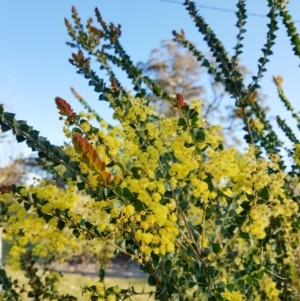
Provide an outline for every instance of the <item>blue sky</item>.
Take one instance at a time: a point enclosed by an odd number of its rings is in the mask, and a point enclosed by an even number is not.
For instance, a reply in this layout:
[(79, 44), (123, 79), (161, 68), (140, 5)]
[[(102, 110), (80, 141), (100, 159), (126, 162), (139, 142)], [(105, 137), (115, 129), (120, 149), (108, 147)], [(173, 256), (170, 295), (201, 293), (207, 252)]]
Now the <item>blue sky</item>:
[[(76, 111), (83, 110), (71, 93), (70, 86), (74, 87), (107, 121), (111, 122), (111, 112), (106, 104), (97, 100), (98, 96), (83, 77), (77, 74), (68, 61), (73, 50), (64, 43), (70, 40), (63, 22), (64, 16), (71, 20), (71, 5), (76, 7), (83, 22), (94, 15), (94, 8), (97, 6), (107, 22), (121, 23), (123, 35), (121, 41), (124, 47), (135, 62), (147, 60), (152, 49), (159, 46), (160, 40), (172, 37), (171, 31), (184, 29), (188, 38), (195, 42), (205, 54), (208, 50), (202, 38), (182, 5), (155, 0), (97, 0), (82, 1), (77, 0), (51, 1), (29, 0), (31, 1), (1, 0), (0, 5), (0, 38), (1, 42), (0, 53), (0, 102), (5, 104), (8, 111), (13, 111), (18, 119), (27, 120), (28, 124), (32, 125), (55, 144), (61, 144), (65, 139), (61, 130), (63, 125), (58, 119), (58, 114), (54, 102), (55, 96), (60, 96), (69, 102)], [(272, 81), (272, 75), (280, 75), (284, 77), (284, 87), (287, 95), (299, 111), (300, 74), (299, 59), (293, 56), (292, 50), (284, 29), (280, 22), (280, 29), (277, 33), (278, 37), (267, 73), (261, 84), (264, 88), (263, 92), (268, 96), (267, 103), (272, 109), (271, 114), (275, 116), (279, 114), (283, 119), (288, 118), (276, 95), (276, 91)], [(242, 63), (255, 73), (258, 59), (261, 53), (261, 49), (264, 43), (267, 30), (266, 24), (268, 20), (264, 18), (249, 16), (246, 28), (244, 53), (242, 57)], [(236, 19), (234, 14), (221, 11), (200, 8), (200, 12), (231, 53), (235, 43), (235, 36), (238, 30), (234, 26)], [(199, 4), (213, 6), (226, 9), (235, 9), (236, 0), (195, 0)], [(267, 14), (267, 1), (258, 0), (246, 1), (249, 12), (260, 14)], [(289, 8), (295, 20), (300, 20), (300, 0), (290, 0)], [(129, 85), (129, 81), (120, 71), (120, 79), (125, 85)], [(20, 149), (25, 155), (29, 153), (24, 144)], [(0, 147), (0, 155), (5, 155), (6, 149)], [(300, 24), (296, 23), (299, 32)], [(184, 2), (180, 0), (173, 0), (177, 2)]]

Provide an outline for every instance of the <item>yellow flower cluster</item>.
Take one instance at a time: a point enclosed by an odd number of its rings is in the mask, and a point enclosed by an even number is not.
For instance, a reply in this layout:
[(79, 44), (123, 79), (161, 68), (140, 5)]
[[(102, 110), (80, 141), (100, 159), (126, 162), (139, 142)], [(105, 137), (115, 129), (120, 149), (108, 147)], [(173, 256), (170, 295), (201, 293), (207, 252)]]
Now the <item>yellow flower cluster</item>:
[(260, 120), (258, 119), (253, 119), (251, 120), (251, 124), (252, 124), (254, 128), (256, 128), (258, 132), (262, 132), (264, 127)]
[(276, 288), (276, 282), (273, 281), (269, 275), (264, 274), (264, 276), (261, 282), (259, 282), (261, 289), (266, 295), (269, 301), (270, 300), (277, 301), (281, 300), (280, 295), (281, 291)]
[(267, 205), (257, 205), (254, 210), (251, 211), (250, 216), (252, 220), (251, 224), (249, 227), (249, 231), (252, 235), (258, 239), (262, 239), (264, 238), (266, 234), (265, 232), (265, 228), (267, 228), (270, 222), (270, 218), (271, 210)]
[(117, 286), (113, 288), (113, 292), (107, 292), (106, 294), (106, 290), (104, 284), (101, 282), (99, 282), (94, 285), (89, 285), (83, 288), (84, 292), (83, 296), (85, 297), (85, 300), (95, 300), (93, 299), (97, 297), (97, 300), (102, 301), (103, 300), (109, 301), (113, 301), (117, 300), (117, 299), (116, 295), (120, 294), (121, 291), (120, 290), (118, 286)]
[(170, 204), (168, 206), (164, 206), (155, 201), (149, 201), (148, 208), (144, 211), (140, 212), (136, 212), (134, 207), (131, 205), (127, 205), (122, 208), (120, 216), (117, 220), (118, 228), (117, 233), (121, 234), (125, 237), (127, 233), (132, 233), (134, 238), (140, 247), (140, 251), (141, 257), (138, 258), (138, 261), (149, 261), (149, 256), (152, 251), (156, 254), (164, 255), (167, 253), (174, 252), (175, 248), (175, 239), (178, 234), (178, 230), (176, 224), (177, 217), (174, 213), (174, 206)]
[(34, 244), (33, 250), (33, 254), (44, 258), (53, 252), (57, 254), (65, 254), (65, 255), (78, 253), (82, 246), (76, 239), (68, 228), (65, 228), (61, 231), (57, 228), (58, 218), (52, 213), (57, 210), (61, 211), (73, 209), (75, 203), (78, 199), (78, 195), (75, 193), (74, 188), (69, 188), (65, 191), (60, 190), (52, 184), (46, 185), (42, 182), (41, 185), (33, 186), (21, 189), (21, 196), (28, 199), (31, 203), (36, 199), (40, 199), (45, 204), (40, 205), (40, 214), (50, 214), (48, 224), (45, 219), (39, 216), (36, 209), (32, 205), (27, 212), (23, 205), (15, 202), (13, 196), (10, 194), (3, 195), (3, 199), (10, 203), (9, 208), (11, 215), (8, 221), (9, 225), (6, 229), (6, 238), (15, 242), (10, 252), (10, 260), (14, 269), (19, 267), (20, 254), (24, 253), (28, 243)]
[(245, 300), (243, 296), (240, 292), (236, 291), (233, 291), (231, 292), (227, 290), (221, 295), (227, 300), (230, 301), (241, 301)]

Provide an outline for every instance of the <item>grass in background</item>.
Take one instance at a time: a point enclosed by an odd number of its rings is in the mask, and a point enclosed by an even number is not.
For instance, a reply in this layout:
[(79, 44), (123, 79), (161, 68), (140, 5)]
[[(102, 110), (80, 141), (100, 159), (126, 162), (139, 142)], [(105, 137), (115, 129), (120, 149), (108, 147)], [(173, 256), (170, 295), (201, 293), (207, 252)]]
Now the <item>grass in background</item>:
[[(95, 277), (83, 276), (79, 274), (74, 274), (68, 273), (63, 275), (57, 290), (62, 294), (69, 294), (74, 296), (78, 298), (78, 300), (86, 300), (82, 295), (81, 291), (81, 287), (83, 286), (97, 283), (98, 279), (99, 278)], [(144, 286), (144, 291), (147, 292), (152, 291), (155, 287), (150, 287), (147, 283), (147, 279), (123, 278), (105, 278), (105, 283), (106, 287), (114, 286), (118, 284), (121, 289), (125, 289), (131, 286), (135, 287), (136, 291), (141, 292)], [(28, 279), (24, 276), (22, 272), (18, 271), (12, 271), (8, 266), (4, 267), (4, 268), (9, 276), (11, 276), (13, 280), (18, 279), (20, 285), (28, 283)], [(140, 295), (130, 298), (134, 301), (138, 301), (155, 300), (152, 298), (148, 298), (148, 295)], [(26, 301), (33, 300), (26, 297), (27, 293), (22, 294), (23, 298), (22, 300)]]
[[(81, 292), (81, 287), (86, 285), (93, 284), (97, 283), (99, 277), (87, 276), (74, 273), (65, 273), (62, 278), (60, 282), (58, 287), (58, 291), (62, 294), (69, 294), (74, 296), (78, 298), (78, 300), (85, 300)], [(105, 277), (105, 284), (107, 288), (113, 286), (118, 285), (122, 289), (126, 289), (133, 285), (137, 292), (141, 292), (143, 288), (145, 292), (153, 291), (155, 287), (150, 287), (147, 283), (147, 278), (119, 278)], [(17, 279), (20, 285), (27, 284), (29, 280), (24, 275), (22, 271), (13, 271), (9, 266), (9, 251), (11, 246), (10, 242), (3, 240), (2, 245), (3, 266), (7, 273), (13, 280)], [(131, 298), (131, 300), (135, 301), (139, 301), (154, 300), (154, 298), (148, 298), (148, 295), (139, 295)], [(27, 298), (27, 292), (22, 295), (24, 301), (28, 301), (33, 299)]]

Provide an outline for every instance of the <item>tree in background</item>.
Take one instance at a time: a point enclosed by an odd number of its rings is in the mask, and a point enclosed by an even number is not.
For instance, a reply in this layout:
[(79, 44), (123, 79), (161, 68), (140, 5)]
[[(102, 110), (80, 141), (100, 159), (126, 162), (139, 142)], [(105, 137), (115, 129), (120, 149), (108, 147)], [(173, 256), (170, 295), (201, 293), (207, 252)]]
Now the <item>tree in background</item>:
[[(190, 51), (177, 42), (176, 39), (172, 40), (162, 40), (160, 47), (152, 50), (149, 60), (144, 63), (140, 62), (137, 67), (143, 70), (144, 74), (148, 76), (165, 91), (171, 96), (175, 97), (178, 92), (185, 96), (188, 103), (193, 99), (200, 99), (203, 103), (203, 108), (202, 115), (211, 123), (221, 122), (223, 126), (223, 131), (227, 138), (227, 143), (231, 144), (240, 144), (241, 142), (237, 135), (242, 131), (241, 112), (232, 104), (228, 94), (220, 82), (216, 82), (211, 74), (205, 73), (205, 68)], [(150, 88), (148, 97), (151, 103), (155, 104), (159, 112), (167, 117), (174, 117), (177, 113), (176, 108), (168, 101), (152, 93)], [(265, 105), (265, 97), (259, 90), (255, 101), (260, 103), (261, 107), (266, 113), (268, 109)], [(239, 69), (244, 79), (252, 74), (245, 66), (239, 65)], [(213, 65), (217, 65), (212, 56), (209, 61)], [(184, 36), (183, 30), (180, 36)], [(229, 138), (233, 141), (229, 143)]]
[[(152, 50), (150, 58), (146, 63), (139, 63), (138, 67), (142, 69), (144, 73), (152, 77), (155, 82), (161, 87), (171, 96), (175, 97), (177, 93), (183, 94), (187, 100), (194, 98), (202, 99), (204, 95), (205, 91), (204, 85), (201, 82), (201, 76), (204, 70), (202, 68), (200, 63), (187, 51), (176, 43), (170, 40), (163, 40), (159, 48)], [(173, 117), (177, 112), (172, 104), (152, 94), (148, 96), (150, 100), (157, 105), (159, 111), (167, 117)]]

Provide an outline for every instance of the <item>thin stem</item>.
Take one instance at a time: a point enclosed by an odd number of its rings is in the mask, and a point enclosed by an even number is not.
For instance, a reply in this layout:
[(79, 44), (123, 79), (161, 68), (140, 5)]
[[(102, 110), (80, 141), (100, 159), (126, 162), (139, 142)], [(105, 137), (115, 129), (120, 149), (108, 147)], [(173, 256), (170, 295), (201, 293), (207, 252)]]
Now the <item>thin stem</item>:
[(284, 259), (284, 255), (282, 246), (280, 238), (278, 229), (277, 228), (276, 222), (273, 218), (272, 225), (274, 229), (276, 240), (277, 245), (279, 250), (280, 260), (282, 268), (283, 280), (282, 278), (284, 285), (284, 300), (288, 300), (288, 289), (287, 280), (287, 276)]
[(204, 242), (205, 232), (205, 208), (206, 210), (205, 205), (204, 203), (203, 213), (204, 211), (203, 215), (203, 219), (201, 224), (202, 228), (201, 235), (201, 242), (200, 251), (202, 255), (203, 253)]
[(224, 246), (215, 256), (208, 264), (207, 267), (209, 267), (212, 263), (216, 261), (217, 259), (226, 249), (238, 236), (242, 229), (246, 224), (248, 221), (249, 216), (252, 210), (256, 203), (257, 199), (257, 197), (254, 198), (256, 199), (254, 199), (251, 207), (245, 219), (242, 224), (238, 230), (227, 242)]
[(160, 162), (159, 161), (159, 165), (164, 176), (171, 190), (172, 195), (176, 203), (180, 214), (184, 222), (186, 228), (189, 233), (189, 237), (190, 236), (194, 244), (197, 246), (195, 239), (189, 226), (188, 225), (185, 215), (180, 205), (173, 188), (172, 185), (169, 180), (162, 167)]
[[(149, 262), (148, 260), (147, 264), (149, 268), (150, 272), (150, 273), (154, 278), (159, 288), (162, 289), (162, 284), (163, 284), (161, 280), (155, 272), (155, 270), (150, 260)], [(167, 292), (165, 292), (164, 291), (163, 296), (166, 301), (170, 300)]]

